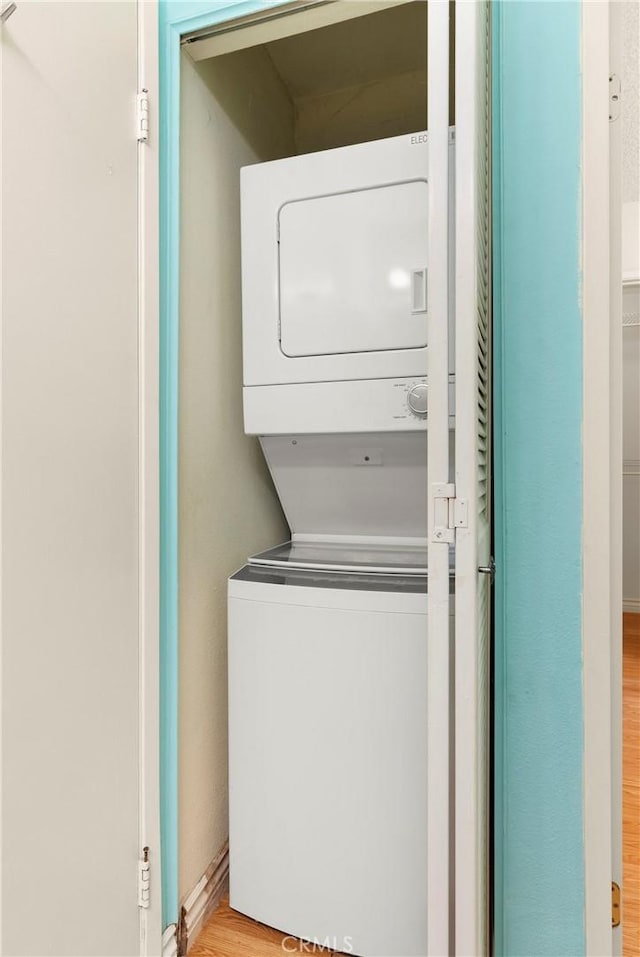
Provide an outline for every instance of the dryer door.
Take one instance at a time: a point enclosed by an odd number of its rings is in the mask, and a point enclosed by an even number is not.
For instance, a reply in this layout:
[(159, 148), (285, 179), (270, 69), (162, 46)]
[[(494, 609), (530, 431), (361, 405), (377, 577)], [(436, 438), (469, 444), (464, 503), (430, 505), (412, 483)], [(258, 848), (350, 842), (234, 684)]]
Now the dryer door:
[(427, 345), (427, 181), (420, 180), (316, 197), (284, 204), (279, 211), (279, 237), (280, 345), (285, 355), (295, 357), (419, 348)]

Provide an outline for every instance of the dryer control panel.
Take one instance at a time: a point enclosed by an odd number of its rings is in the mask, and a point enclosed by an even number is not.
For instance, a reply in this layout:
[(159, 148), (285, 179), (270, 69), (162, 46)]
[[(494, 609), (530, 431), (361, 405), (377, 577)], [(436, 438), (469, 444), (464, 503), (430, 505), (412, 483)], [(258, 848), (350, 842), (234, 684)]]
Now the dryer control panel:
[(428, 411), (428, 387), (425, 380), (424, 382), (415, 383), (409, 387), (407, 394), (407, 404), (411, 413), (420, 418), (426, 418)]
[[(424, 431), (428, 425), (428, 385), (426, 376), (417, 377), (292, 384), (277, 386), (256, 386), (244, 388), (245, 431), (249, 434), (266, 435), (300, 433), (347, 433), (351, 432)], [(453, 428), (453, 380), (451, 376), (450, 383), (450, 427)]]

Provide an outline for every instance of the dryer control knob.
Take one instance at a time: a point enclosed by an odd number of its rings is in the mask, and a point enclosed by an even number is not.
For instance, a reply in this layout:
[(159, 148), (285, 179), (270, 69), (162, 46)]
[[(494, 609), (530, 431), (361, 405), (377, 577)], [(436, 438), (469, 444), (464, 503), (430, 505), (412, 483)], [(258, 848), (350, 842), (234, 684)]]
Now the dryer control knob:
[(408, 393), (408, 405), (411, 411), (416, 415), (420, 417), (426, 417), (428, 408), (428, 388), (426, 384), (422, 383), (413, 386)]

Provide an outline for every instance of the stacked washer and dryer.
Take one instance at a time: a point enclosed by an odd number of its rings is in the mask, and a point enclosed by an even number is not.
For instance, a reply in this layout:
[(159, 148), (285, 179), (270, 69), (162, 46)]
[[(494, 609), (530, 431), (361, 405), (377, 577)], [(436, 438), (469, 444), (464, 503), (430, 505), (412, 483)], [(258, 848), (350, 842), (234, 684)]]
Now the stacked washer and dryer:
[(364, 957), (418, 957), (427, 953), (427, 539), (428, 135), (419, 133), (243, 168), (241, 181), (243, 306), (244, 416), (246, 433), (258, 436), (291, 531), (291, 540), (255, 556), (228, 581), (231, 907), (295, 937)]

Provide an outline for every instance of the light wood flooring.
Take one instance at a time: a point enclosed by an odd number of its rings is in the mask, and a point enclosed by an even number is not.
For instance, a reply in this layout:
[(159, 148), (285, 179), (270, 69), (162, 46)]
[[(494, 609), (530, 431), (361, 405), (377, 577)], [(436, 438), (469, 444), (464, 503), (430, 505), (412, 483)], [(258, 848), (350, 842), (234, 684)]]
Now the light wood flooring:
[(286, 957), (287, 952), (300, 955), (315, 953), (320, 957), (330, 957), (334, 952), (305, 945), (301, 941), (298, 948), (295, 941), (278, 931), (249, 919), (230, 909), (227, 894), (189, 951), (189, 957)]
[[(623, 957), (640, 957), (640, 615), (624, 614), (623, 686), (623, 940)], [(285, 935), (271, 928), (255, 922), (231, 910), (226, 896), (201, 933), (190, 951), (190, 957), (283, 957)]]
[(640, 614), (624, 614), (623, 661), (623, 884), (622, 901), (623, 933), (623, 957), (640, 957)]

